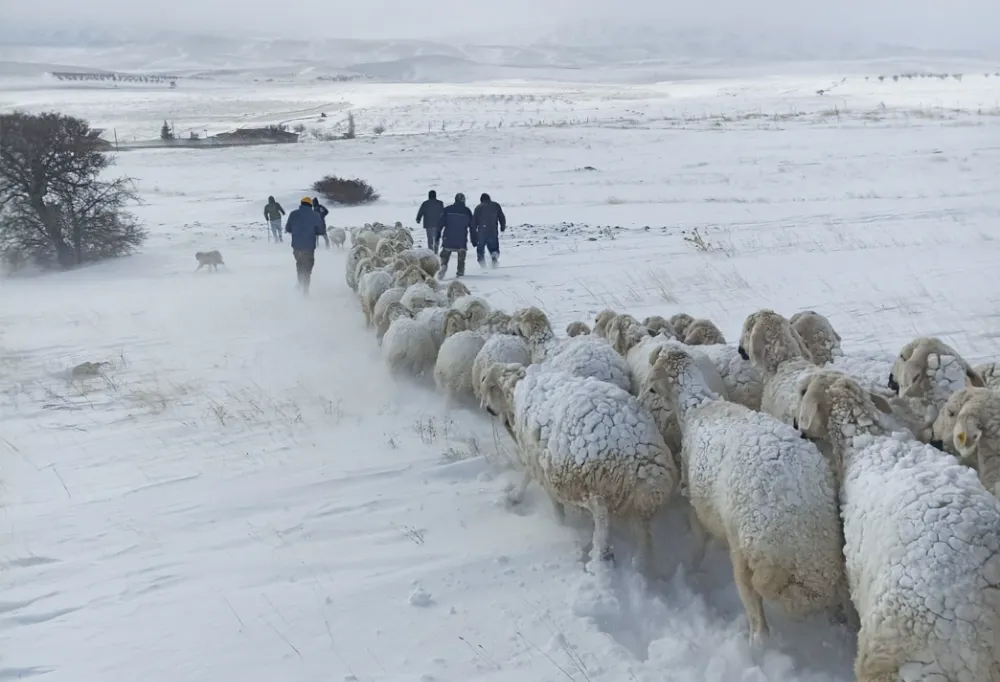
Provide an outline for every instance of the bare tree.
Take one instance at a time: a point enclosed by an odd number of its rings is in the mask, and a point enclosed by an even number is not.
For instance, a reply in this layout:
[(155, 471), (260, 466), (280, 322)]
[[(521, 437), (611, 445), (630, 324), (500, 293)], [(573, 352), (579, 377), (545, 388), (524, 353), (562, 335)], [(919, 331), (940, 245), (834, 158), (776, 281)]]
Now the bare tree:
[(0, 117), (0, 249), (28, 254), (40, 260), (54, 260), (65, 269), (87, 262), (130, 253), (144, 242), (146, 232), (126, 208), (138, 201), (130, 178), (121, 178), (109, 182), (101, 179), (102, 173), (113, 164), (113, 159), (102, 150), (107, 146), (84, 120), (56, 113), (32, 114), (14, 112)]

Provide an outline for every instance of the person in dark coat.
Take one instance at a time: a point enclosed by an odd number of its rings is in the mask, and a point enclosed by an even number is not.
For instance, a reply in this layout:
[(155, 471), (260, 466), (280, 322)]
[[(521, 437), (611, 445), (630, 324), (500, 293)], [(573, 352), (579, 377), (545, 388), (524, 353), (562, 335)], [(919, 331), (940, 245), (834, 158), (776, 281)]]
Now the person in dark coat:
[(316, 210), (312, 204), (313, 200), (304, 196), (298, 208), (289, 213), (286, 222), (285, 232), (291, 235), (291, 245), (296, 264), (298, 287), (304, 294), (308, 294), (311, 279), (311, 275), (315, 262), (315, 252), (317, 244), (317, 237), (322, 236), (326, 244), (326, 249), (331, 248), (325, 225), (320, 212)]
[(427, 237), (427, 248), (437, 253), (440, 245), (441, 231), (439, 224), (441, 216), (444, 211), (444, 205), (442, 201), (438, 199), (435, 190), (428, 191), (428, 199), (421, 204), (416, 217), (416, 221), (419, 225), (422, 219)]
[(264, 215), (269, 224), (270, 229), (275, 241), (278, 242), (283, 241), (281, 227), (281, 217), (286, 214), (281, 205), (277, 202), (273, 196), (269, 196), (268, 201), (264, 209)]
[(471, 239), (473, 247), (477, 244), (473, 221), (473, 215), (470, 209), (465, 205), (465, 197), (463, 193), (457, 193), (453, 204), (445, 208), (439, 220), (439, 226), (442, 230), (441, 234), (440, 251), (441, 267), (438, 273), (438, 278), (443, 279), (446, 273), (451, 253), (457, 251), (457, 266), (456, 277), (462, 277), (465, 273), (465, 265), (468, 243)]
[(319, 214), (321, 218), (323, 223), (324, 229), (326, 228), (326, 220), (329, 210), (325, 206), (321, 205), (318, 198), (314, 197), (312, 200), (312, 209)]
[(491, 264), (493, 268), (498, 267), (499, 251), (499, 234), (506, 229), (506, 217), (500, 205), (492, 200), (488, 194), (484, 193), (481, 196), (481, 202), (476, 208), (474, 214), (474, 229), (477, 235), (477, 260), (481, 267), (485, 267), (485, 251), (488, 250), (491, 256)]

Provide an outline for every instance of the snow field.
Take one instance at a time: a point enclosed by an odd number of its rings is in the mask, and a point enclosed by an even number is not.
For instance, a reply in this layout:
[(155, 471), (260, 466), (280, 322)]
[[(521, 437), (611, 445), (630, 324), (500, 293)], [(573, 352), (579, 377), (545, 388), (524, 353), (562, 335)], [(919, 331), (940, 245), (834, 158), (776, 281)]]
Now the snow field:
[[(384, 195), (374, 207), (331, 210), (331, 225), (410, 221), (428, 188), (443, 196), (487, 191), (502, 204), (513, 227), (501, 239), (501, 270), (481, 272), (473, 262), (465, 283), (504, 310), (538, 304), (558, 330), (607, 306), (641, 317), (683, 311), (711, 318), (734, 340), (746, 313), (766, 305), (786, 314), (809, 307), (828, 316), (849, 348), (895, 351), (916, 334), (939, 335), (972, 362), (997, 356), (992, 276), (999, 255), (994, 226), (1000, 210), (995, 183), (997, 118), (984, 116), (973, 123), (917, 117), (870, 126), (861, 121), (794, 119), (770, 127), (508, 127), (275, 147), (130, 152), (119, 155), (119, 170), (137, 176), (153, 236), (142, 255), (67, 274), (0, 280), (0, 470), (4, 546), (0, 555), (0, 678), (200, 680), (429, 680), (850, 681), (854, 649), (850, 631), (817, 620), (795, 625), (768, 611), (775, 638), (757, 657), (747, 649), (745, 622), (724, 552), (711, 550), (704, 573), (691, 575), (683, 503), (677, 499), (658, 521), (654, 542), (661, 579), (647, 583), (627, 569), (595, 576), (584, 573), (579, 547), (591, 533), (585, 516), (559, 527), (536, 486), (516, 513), (501, 502), (518, 475), (504, 469), (512, 444), (483, 415), (447, 410), (435, 393), (390, 380), (353, 294), (343, 282), (343, 254), (320, 250), (309, 300), (296, 296), (289, 244), (268, 244), (261, 212), (268, 193), (290, 208), (326, 172), (366, 178)], [(692, 108), (732, 113), (742, 109), (714, 91), (692, 98)], [(195, 274), (194, 250), (220, 249), (228, 268)], [(415, 130), (434, 119), (451, 94), (411, 108)], [(100, 377), (71, 381), (68, 370), (82, 361), (109, 361)], [(614, 537), (620, 567), (630, 565), (628, 532)], [(637, 94), (636, 110), (655, 107)]]

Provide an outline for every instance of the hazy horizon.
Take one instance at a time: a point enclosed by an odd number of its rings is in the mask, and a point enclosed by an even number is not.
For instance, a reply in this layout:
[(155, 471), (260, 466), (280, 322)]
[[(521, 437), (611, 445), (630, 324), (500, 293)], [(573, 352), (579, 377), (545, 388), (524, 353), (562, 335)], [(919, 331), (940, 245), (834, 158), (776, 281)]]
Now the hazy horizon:
[(110, 0), (92, 0), (85, 4), (69, 0), (38, 0), (5, 7), (7, 30), (29, 29), (104, 30), (167, 30), (198, 34), (226, 35), (236, 31), (254, 36), (306, 40), (330, 38), (460, 40), (467, 42), (530, 43), (550, 33), (582, 23), (610, 22), (673, 30), (714, 28), (749, 33), (774, 31), (807, 36), (821, 35), (831, 40), (879, 42), (929, 49), (981, 50), (996, 46), (995, 36), (1000, 28), (1000, 4), (992, 0), (956, 0), (945, 6), (935, 0), (845, 0), (836, 6), (825, 5), (810, 9), (790, 0), (772, 0), (751, 5), (724, 0), (711, 0), (697, 4), (643, 0), (620, 0), (614, 4), (592, 0), (547, 0), (544, 5), (532, 0), (509, 0), (501, 6), (481, 0), (438, 0), (432, 7), (386, 0), (371, 0), (361, 3), (338, 0), (285, 0), (276, 14), (274, 2), (246, 0), (237, 7), (229, 0), (204, 0), (142, 6)]

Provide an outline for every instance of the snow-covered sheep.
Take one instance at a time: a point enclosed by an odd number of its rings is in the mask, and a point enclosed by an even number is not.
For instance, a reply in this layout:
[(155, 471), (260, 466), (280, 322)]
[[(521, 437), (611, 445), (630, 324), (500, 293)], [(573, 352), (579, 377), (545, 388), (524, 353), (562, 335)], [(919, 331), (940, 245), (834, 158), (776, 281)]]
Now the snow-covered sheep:
[(446, 290), (446, 294), (449, 301), (453, 302), (462, 297), (471, 295), (471, 292), (465, 284), (461, 280), (455, 279), (448, 286)]
[(366, 246), (358, 245), (353, 247), (348, 253), (345, 265), (346, 274), (345, 278), (347, 284), (353, 291), (357, 291), (357, 285), (356, 268), (361, 261), (372, 256), (372, 251)]
[[(680, 426), (673, 408), (660, 394), (644, 390), (652, 365), (652, 356), (657, 349), (682, 347), (680, 343), (666, 335), (650, 336), (647, 329), (629, 314), (616, 316), (607, 329), (608, 340), (614, 350), (625, 358), (630, 374), (630, 392), (638, 397), (639, 401), (652, 415), (668, 447), (675, 453), (679, 451), (681, 440)], [(712, 389), (718, 393), (724, 394), (725, 389), (719, 376), (710, 360), (699, 352), (693, 351), (692, 356), (696, 359)]]
[(556, 337), (546, 315), (535, 306), (515, 311), (511, 321), (511, 330), (526, 340), (531, 350), (533, 363), (546, 363), (550, 369), (565, 371), (576, 376), (591, 377), (608, 382), (625, 390), (630, 390), (631, 380), (628, 366), (623, 357), (617, 353), (606, 340), (590, 335), (561, 339)]
[(896, 391), (899, 396), (922, 399), (932, 411), (932, 420), (954, 392), (968, 385), (983, 388), (985, 383), (982, 377), (952, 348), (936, 337), (918, 337), (904, 346), (894, 364), (888, 383), (890, 389)]
[(419, 266), (409, 265), (401, 270), (396, 270), (393, 276), (394, 285), (408, 288), (417, 284), (424, 283), (434, 289), (434, 285), (433, 278), (428, 276)]
[(515, 364), (527, 366), (531, 363), (531, 351), (526, 341), (518, 336), (504, 333), (497, 333), (487, 339), (475, 358), (472, 368), (472, 374), (473, 390), (476, 398), (481, 405), (485, 405), (485, 396), (481, 395), (481, 390), (483, 378), (491, 365), (498, 364)]
[(368, 272), (361, 276), (359, 280), (358, 290), (361, 300), (361, 304), (366, 326), (372, 326), (374, 309), (379, 298), (394, 285), (393, 277), (387, 271), (379, 269)]
[(358, 245), (364, 245), (374, 253), (378, 245), (379, 235), (370, 228), (361, 230), (355, 235), (353, 244)]
[(646, 388), (666, 398), (677, 413), (683, 435), (680, 456), (693, 512), (691, 520), (696, 540), (696, 560), (699, 564), (705, 551), (705, 531), (728, 546), (736, 585), (749, 621), (751, 643), (757, 645), (769, 632), (762, 600), (773, 600), (794, 618), (818, 612), (845, 608), (849, 599), (844, 569), (835, 477), (832, 467), (813, 444), (801, 438), (797, 430), (772, 417), (724, 400), (708, 387), (692, 355), (675, 347), (655, 350)]
[(451, 307), (461, 312), (469, 318), (470, 322), (474, 325), (481, 324), (489, 314), (491, 310), (489, 303), (479, 297), (470, 294), (458, 298), (451, 302)]
[(444, 293), (436, 290), (429, 284), (425, 282), (421, 282), (412, 285), (408, 288), (401, 300), (402, 305), (412, 313), (416, 313), (425, 308), (432, 307), (443, 307), (448, 305), (447, 297)]
[(566, 328), (566, 335), (571, 338), (582, 335), (589, 335), (591, 332), (591, 328), (585, 323), (581, 321), (575, 321), (568, 324)]
[(459, 311), (441, 307), (431, 307), (420, 310), (413, 318), (430, 333), (436, 352), (443, 343), (445, 336), (445, 331), (451, 317), (456, 319), (451, 324), (457, 324), (460, 320), (462, 324), (466, 324), (466, 317)]
[(984, 487), (1000, 498), (1000, 395), (989, 389), (973, 387), (966, 387), (952, 394), (941, 410), (934, 424), (932, 445), (958, 457), (963, 464), (977, 470)]
[(863, 390), (851, 377), (823, 370), (806, 379), (797, 423), (806, 436), (830, 440), (841, 467), (841, 504), (845, 541), (844, 554), (852, 597), (861, 619), (855, 673), (858, 682), (885, 682), (903, 679), (1000, 682), (1000, 502), (984, 488), (975, 473), (952, 457), (902, 434), (889, 434), (881, 422), (890, 405), (881, 397)]
[(484, 334), (478, 331), (464, 330), (453, 332), (450, 327), (446, 332), (446, 337), (438, 352), (433, 374), (436, 387), (445, 395), (449, 405), (468, 403), (472, 403), (475, 397), (473, 389), (473, 366), (476, 358), (486, 341)]
[(411, 317), (410, 313), (399, 303), (390, 303), (388, 314), (390, 325), (382, 340), (382, 354), (393, 375), (405, 374), (419, 378), (428, 375), (432, 370), (436, 360), (438, 347), (427, 328)]
[(683, 339), (686, 334), (688, 326), (696, 319), (689, 314), (681, 312), (674, 315), (669, 318), (669, 322), (675, 331), (676, 334), (679, 339)]
[(682, 338), (686, 345), (695, 345), (726, 344), (725, 338), (721, 331), (714, 323), (706, 319), (694, 319), (685, 326)]
[(346, 231), (343, 228), (335, 227), (329, 230), (329, 237), (332, 244), (338, 248), (343, 249), (346, 241), (347, 235)]
[(380, 343), (391, 322), (388, 315), (390, 304), (400, 302), (407, 288), (400, 286), (395, 286), (382, 293), (374, 306), (372, 316), (372, 322), (376, 332), (376, 339)]
[(405, 246), (405, 248), (412, 248), (414, 245), (414, 240), (411, 232), (402, 226), (402, 224), (397, 222), (396, 227), (392, 233), (395, 240), (399, 242)]
[(841, 355), (841, 338), (826, 317), (812, 310), (806, 310), (794, 313), (789, 321), (792, 328), (799, 334), (809, 351), (813, 362), (820, 366), (833, 362), (835, 356)]
[(713, 344), (711, 345), (699, 345), (689, 350), (696, 350), (712, 362), (725, 388), (724, 396), (729, 400), (754, 410), (760, 410), (763, 388), (763, 381), (761, 373), (752, 363), (741, 356), (737, 346), (728, 344)]
[(658, 315), (647, 316), (642, 322), (642, 325), (648, 329), (651, 334), (656, 335), (665, 335), (672, 338), (678, 338), (678, 335), (672, 324), (666, 319)]
[(772, 310), (763, 309), (748, 316), (743, 326), (738, 353), (745, 360), (749, 360), (762, 376), (761, 411), (773, 416), (791, 426), (797, 414), (799, 397), (798, 382), (802, 375), (819, 370), (812, 361), (804, 343), (785, 318)]
[(987, 388), (996, 391), (1000, 391), (1000, 374), (996, 362), (987, 362), (975, 366), (973, 369), (983, 380)]
[(375, 250), (375, 254), (381, 258), (388, 260), (392, 259), (403, 250), (403, 246), (390, 237), (381, 237), (378, 241)]
[(618, 313), (610, 309), (604, 309), (596, 315), (594, 324), (592, 330), (592, 335), (605, 339), (608, 325), (617, 317)]
[(411, 246), (398, 252), (397, 258), (404, 260), (408, 265), (417, 265), (423, 269), (430, 277), (434, 277), (438, 272), (440, 268), (440, 259), (434, 252), (429, 249), (423, 248), (414, 248)]
[(652, 569), (651, 519), (668, 501), (677, 486), (679, 477), (675, 462), (651, 417), (630, 394), (618, 387), (591, 377), (580, 377), (536, 365), (494, 364), (486, 371), (480, 391), (488, 411), (503, 418), (514, 437), (525, 473), (520, 494), (529, 478), (538, 482), (558, 505), (570, 504), (588, 510), (594, 519), (593, 559), (614, 561), (610, 538), (610, 519), (614, 517), (632, 522), (638, 532), (637, 562), (643, 571)]

